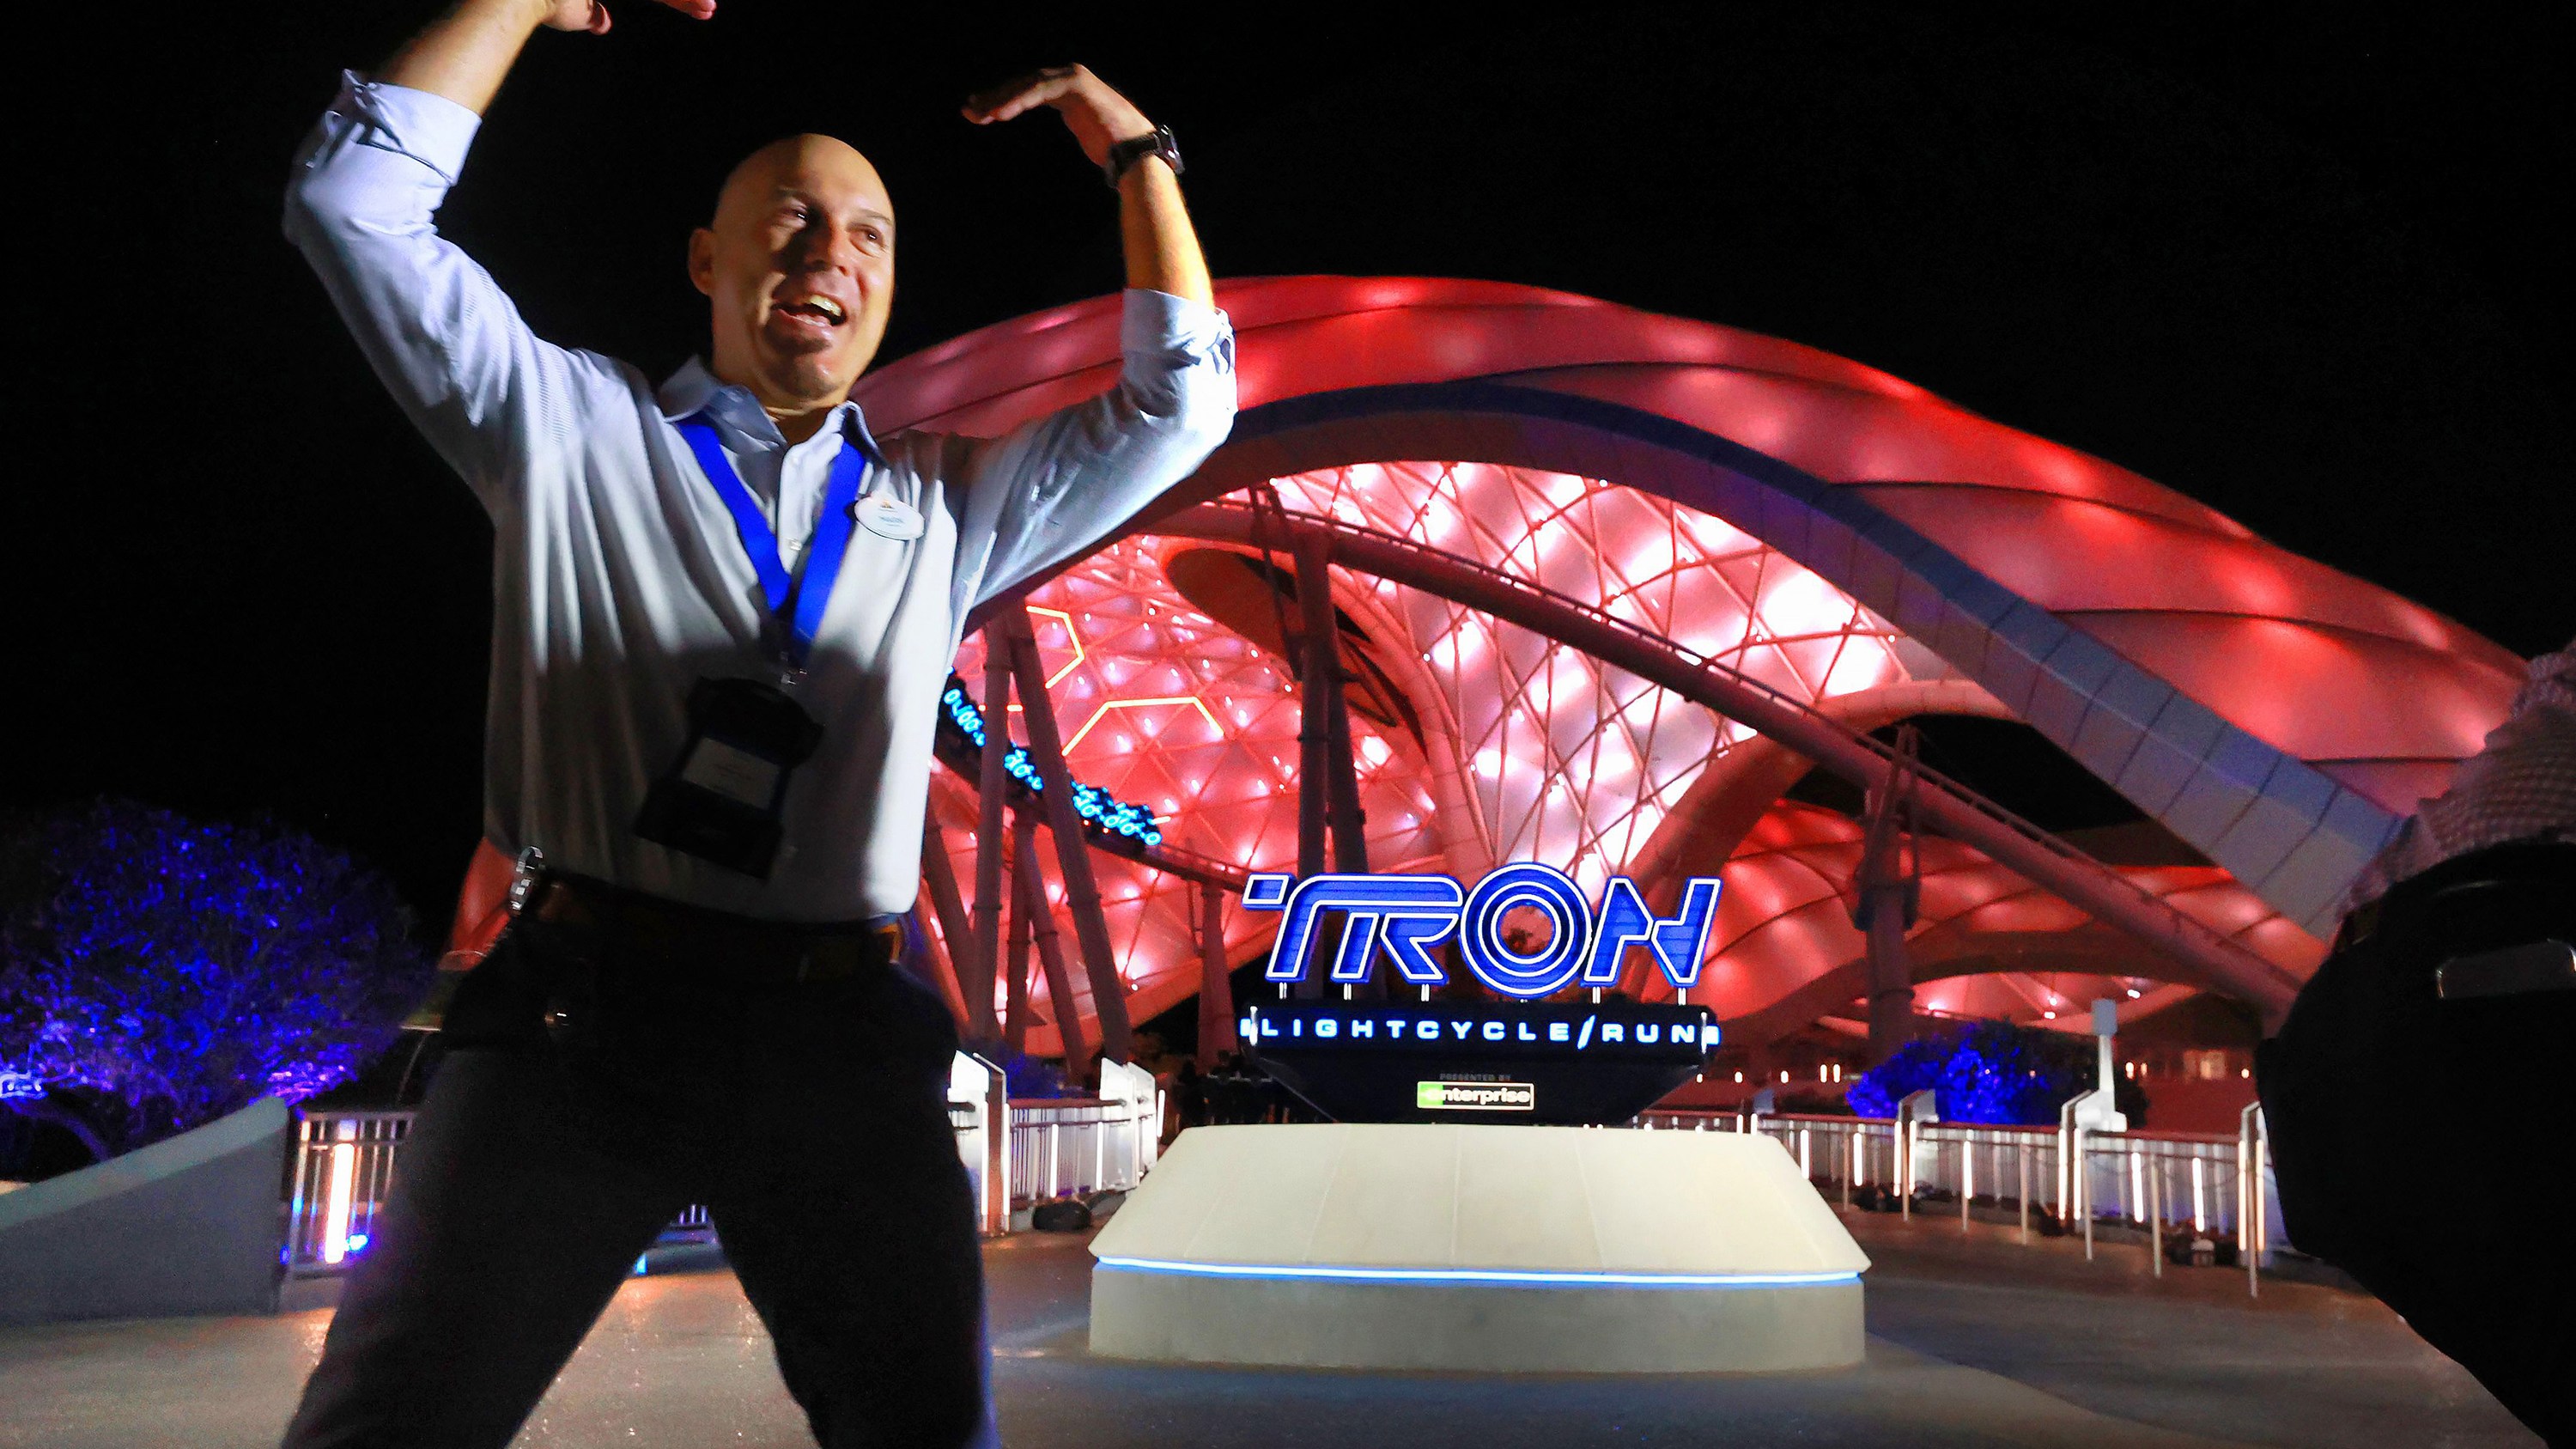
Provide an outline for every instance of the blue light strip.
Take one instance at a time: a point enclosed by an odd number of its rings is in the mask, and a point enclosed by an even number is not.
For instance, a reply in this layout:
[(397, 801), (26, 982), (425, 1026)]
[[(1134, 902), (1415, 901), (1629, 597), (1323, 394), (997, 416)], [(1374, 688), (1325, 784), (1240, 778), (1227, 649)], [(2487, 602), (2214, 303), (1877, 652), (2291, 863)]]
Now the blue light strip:
[[(1141, 806), (1119, 801), (1099, 788), (1076, 781), (1071, 785), (1076, 811), (1082, 819), (1110, 834), (1127, 836), (1149, 846), (1160, 844), (1163, 839), (1154, 816)], [(981, 709), (967, 696), (962, 685), (953, 674), (941, 700), (948, 720), (979, 751), (987, 739)], [(1043, 791), (1043, 782), (1025, 748), (1014, 746), (1005, 751), (1004, 771), (1034, 793)]]
[(1194, 1263), (1102, 1256), (1099, 1265), (1128, 1271), (1254, 1279), (1316, 1279), (1405, 1284), (1461, 1283), (1530, 1286), (1600, 1286), (1677, 1288), (1797, 1287), (1859, 1282), (1858, 1271), (1714, 1275), (1464, 1269), (1388, 1269), (1299, 1265), (1265, 1265)]

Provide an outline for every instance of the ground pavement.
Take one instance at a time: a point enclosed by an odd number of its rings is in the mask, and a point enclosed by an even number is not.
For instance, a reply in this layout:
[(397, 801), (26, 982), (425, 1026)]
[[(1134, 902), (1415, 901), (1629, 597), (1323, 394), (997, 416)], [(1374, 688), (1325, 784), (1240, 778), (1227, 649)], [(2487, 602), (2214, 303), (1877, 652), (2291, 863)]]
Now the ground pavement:
[[(1847, 1219), (1876, 1264), (1867, 1276), (1868, 1360), (1854, 1370), (1782, 1376), (1515, 1377), (1173, 1367), (1092, 1360), (1083, 1349), (1089, 1258), (1079, 1239), (1024, 1234), (988, 1248), (999, 1412), (1012, 1449), (1249, 1449), (1253, 1446), (1576, 1449), (1580, 1446), (2081, 1446), (2085, 1449), (2203, 1449), (2217, 1445), (2517, 1449), (2538, 1445), (2460, 1369), (2424, 1345), (2374, 1299), (2329, 1288), (2270, 1280), (2249, 1300), (2241, 1272), (2178, 1268), (2151, 1279), (2140, 1248), (2104, 1246), (2090, 1264), (2071, 1241), (2019, 1242), (2012, 1229), (1861, 1214)], [(327, 1327), (328, 1309), (263, 1318), (134, 1321), (0, 1331), (0, 1445), (61, 1449), (261, 1449), (274, 1444)], [(517, 1442), (571, 1449), (784, 1449), (812, 1444), (771, 1363), (769, 1343), (730, 1275), (720, 1270), (640, 1277), (625, 1286)]]

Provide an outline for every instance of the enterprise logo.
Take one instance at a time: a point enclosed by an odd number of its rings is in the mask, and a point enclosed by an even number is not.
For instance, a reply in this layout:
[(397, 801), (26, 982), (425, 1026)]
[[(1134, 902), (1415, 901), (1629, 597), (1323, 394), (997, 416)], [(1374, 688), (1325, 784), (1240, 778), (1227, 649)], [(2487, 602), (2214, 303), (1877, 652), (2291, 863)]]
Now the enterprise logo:
[(1416, 1106), (1423, 1110), (1462, 1111), (1535, 1111), (1535, 1090), (1532, 1084), (1509, 1082), (1421, 1081), (1417, 1085)]

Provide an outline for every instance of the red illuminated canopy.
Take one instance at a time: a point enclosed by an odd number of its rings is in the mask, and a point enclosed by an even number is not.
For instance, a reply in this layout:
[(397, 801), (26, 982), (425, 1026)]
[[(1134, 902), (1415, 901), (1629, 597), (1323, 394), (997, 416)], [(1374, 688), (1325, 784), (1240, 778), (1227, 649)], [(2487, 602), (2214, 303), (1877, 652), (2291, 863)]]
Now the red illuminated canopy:
[[(2516, 657), (2429, 609), (2273, 545), (2189, 497), (2101, 460), (2001, 426), (1874, 369), (1787, 341), (1536, 288), (1439, 279), (1294, 277), (1220, 284), (1237, 331), (1241, 416), (1228, 445), (1131, 527), (1030, 594), (1074, 774), (1157, 812), (1172, 843), (1250, 869), (1294, 867), (1297, 706), (1282, 661), (1181, 594), (1169, 572), (1179, 554), (1226, 545), (1157, 531), (1183, 507), (1267, 484), (1293, 512), (1415, 540), (1645, 628), (1862, 729), (1925, 708), (2025, 719), (2218, 865), (2136, 873), (2144, 887), (2288, 971), (2305, 974), (2344, 882), (2503, 715), (2522, 672)], [(1498, 859), (1542, 858), (1593, 886), (1611, 872), (1725, 873), (1729, 895), (1711, 974), (1723, 1014), (1767, 1023), (1844, 1006), (1858, 943), (1838, 905), (1856, 847), (1841, 816), (1775, 801), (1801, 767), (1744, 726), (1563, 644), (1395, 580), (1337, 568), (1330, 588), (1406, 716), (1354, 721), (1372, 865), (1476, 875)], [(1118, 364), (1117, 299), (1103, 297), (981, 329), (880, 369), (856, 393), (880, 436), (912, 427), (988, 435), (1112, 385)], [(1944, 841), (1927, 896), (1925, 970), (1997, 977), (1998, 943), (2063, 964), (2062, 980), (1957, 986), (1958, 1005), (2042, 1018), (2045, 1000), (2116, 978), (2176, 991), (2148, 954), (1967, 847)], [(1100, 872), (1113, 943), (1139, 1021), (1196, 990), (1195, 909), (1179, 879), (1106, 858)], [(932, 807), (961, 878), (972, 879), (972, 783), (941, 774)], [(1259, 953), (1270, 918), (1228, 912), (1228, 959)], [(978, 679), (981, 642), (969, 638), (960, 673)]]

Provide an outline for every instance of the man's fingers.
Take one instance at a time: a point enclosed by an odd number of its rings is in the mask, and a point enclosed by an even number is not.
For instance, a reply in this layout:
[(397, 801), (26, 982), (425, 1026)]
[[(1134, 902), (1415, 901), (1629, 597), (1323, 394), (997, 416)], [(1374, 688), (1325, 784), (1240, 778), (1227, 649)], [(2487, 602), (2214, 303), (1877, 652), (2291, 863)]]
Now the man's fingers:
[(982, 123), (1006, 121), (1052, 99), (1064, 90), (1064, 82), (1043, 81), (1023, 89), (989, 92), (970, 99), (964, 109), (967, 118)]
[(1077, 83), (1078, 71), (1072, 67), (1045, 70), (969, 97), (963, 109), (965, 117), (980, 124), (1007, 121), (1036, 106), (1049, 103), (1066, 93)]
[[(604, 36), (611, 29), (612, 20), (603, 0), (557, 0), (544, 23), (552, 28)], [(717, 0), (658, 0), (666, 7), (700, 20), (711, 18), (715, 11)]]

